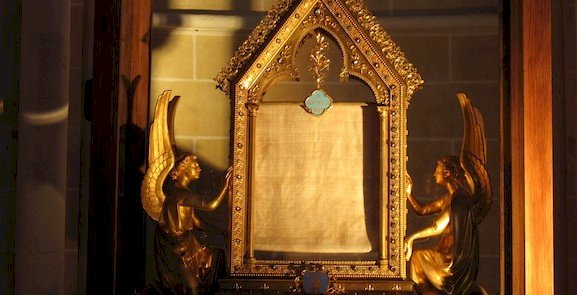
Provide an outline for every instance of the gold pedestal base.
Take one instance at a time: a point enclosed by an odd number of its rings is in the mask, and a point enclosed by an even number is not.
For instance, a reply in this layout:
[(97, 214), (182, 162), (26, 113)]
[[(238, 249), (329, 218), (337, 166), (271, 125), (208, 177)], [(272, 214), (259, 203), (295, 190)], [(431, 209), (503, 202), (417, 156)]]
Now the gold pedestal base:
[[(286, 294), (295, 284), (294, 279), (266, 279), (244, 278), (229, 278), (219, 280), (220, 287), (219, 294), (226, 294), (235, 293), (240, 294), (244, 293), (257, 294)], [(413, 294), (413, 282), (409, 281), (395, 280), (338, 280), (337, 282), (345, 289), (348, 294)]]

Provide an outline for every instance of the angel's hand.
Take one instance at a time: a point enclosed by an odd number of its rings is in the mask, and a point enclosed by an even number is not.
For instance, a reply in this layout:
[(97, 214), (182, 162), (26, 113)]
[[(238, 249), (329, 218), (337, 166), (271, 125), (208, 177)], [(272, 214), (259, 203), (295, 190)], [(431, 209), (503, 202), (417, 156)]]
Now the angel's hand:
[(412, 236), (408, 236), (410, 237), (406, 237), (404, 242), (405, 250), (405, 255), (406, 261), (409, 261), (412, 255), (413, 240)]
[(410, 196), (412, 192), (412, 189), (413, 185), (412, 180), (409, 174), (407, 172), (406, 174), (405, 183), (407, 196)]

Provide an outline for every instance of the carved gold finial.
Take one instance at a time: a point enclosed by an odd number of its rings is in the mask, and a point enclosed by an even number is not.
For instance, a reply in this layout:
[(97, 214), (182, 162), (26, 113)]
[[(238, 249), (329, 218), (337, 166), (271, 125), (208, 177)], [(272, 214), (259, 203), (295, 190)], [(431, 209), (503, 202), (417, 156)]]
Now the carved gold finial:
[(311, 52), (310, 60), (312, 64), (309, 69), (312, 73), (313, 77), (316, 81), (316, 85), (317, 89), (321, 89), (321, 87), (328, 74), (330, 68), (330, 64), (331, 60), (327, 56), (329, 44), (321, 33), (317, 31), (316, 34), (316, 38), (317, 44), (313, 48)]

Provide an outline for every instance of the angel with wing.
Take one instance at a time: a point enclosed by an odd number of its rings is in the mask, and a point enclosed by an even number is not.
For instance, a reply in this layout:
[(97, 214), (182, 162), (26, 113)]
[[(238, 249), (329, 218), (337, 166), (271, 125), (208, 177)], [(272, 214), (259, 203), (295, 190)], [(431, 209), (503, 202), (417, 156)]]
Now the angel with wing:
[(213, 198), (207, 199), (188, 188), (191, 182), (199, 179), (201, 170), (196, 156), (188, 154), (177, 161), (173, 147), (174, 140), (171, 132), (175, 106), (178, 97), (173, 98), (170, 91), (165, 91), (158, 99), (155, 109), (154, 119), (150, 130), (148, 162), (149, 166), (144, 178), (141, 189), (141, 199), (143, 207), (149, 216), (157, 222), (157, 228), (155, 238), (155, 259), (160, 281), (160, 293), (169, 292), (173, 294), (200, 294), (208, 292), (216, 277), (217, 265), (222, 258), (222, 251), (204, 246), (198, 241), (194, 234), (194, 230), (203, 230), (204, 225), (195, 214), (195, 210), (213, 211), (220, 205), (227, 195), (231, 179), (231, 167), (226, 171), (225, 178), (218, 194)]
[[(491, 206), (493, 195), (489, 178), (486, 168), (486, 145), (483, 119), (478, 110), (472, 106), (470, 100), (461, 92), (457, 96), (461, 107), (464, 120), (464, 137), (460, 156), (445, 156), (439, 159), (433, 175), (436, 183), (446, 189), (448, 193), (423, 206), (411, 193), (413, 182), (407, 177), (407, 193), (409, 206), (420, 216), (436, 214), (434, 221), (430, 226), (405, 237), (406, 258), (410, 265), (410, 278), (416, 283), (416, 291), (420, 294), (487, 294), (476, 282), (479, 258), (478, 226), (487, 214)], [(418, 249), (413, 251), (413, 241), (431, 237), (440, 237), (434, 249)]]

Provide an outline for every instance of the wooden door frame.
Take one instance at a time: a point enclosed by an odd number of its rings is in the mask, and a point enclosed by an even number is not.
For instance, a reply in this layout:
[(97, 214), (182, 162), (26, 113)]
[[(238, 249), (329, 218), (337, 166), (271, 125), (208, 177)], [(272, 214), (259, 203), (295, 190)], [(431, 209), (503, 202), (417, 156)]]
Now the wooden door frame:
[(501, 182), (504, 186), (501, 207), (505, 210), (504, 221), (509, 220), (510, 224), (504, 224), (502, 238), (504, 251), (502, 257), (502, 293), (511, 294), (554, 294), (554, 261), (553, 168), (553, 116), (552, 9), (550, 1), (530, 0), (511, 0), (508, 4), (509, 13), (504, 24), (504, 51), (506, 65), (502, 81), (502, 130), (503, 142), (501, 147), (504, 154), (502, 166), (503, 176)]
[[(502, 81), (502, 175), (501, 180), (502, 240), (501, 287), (502, 293), (525, 294), (553, 294), (554, 276), (553, 233), (553, 118), (552, 91), (551, 4), (541, 0), (509, 0), (505, 5), (503, 49), (504, 63)], [(94, 82), (92, 113), (88, 261), (88, 294), (107, 294), (140, 287), (144, 279), (143, 258), (136, 255), (144, 251), (143, 228), (129, 228), (133, 220), (144, 217), (140, 206), (129, 212), (122, 211), (123, 198), (135, 183), (128, 181), (130, 171), (142, 171), (143, 167), (128, 167), (135, 164), (123, 162), (127, 144), (136, 140), (121, 131), (128, 121), (146, 134), (140, 149), (145, 152), (149, 104), (150, 52), (149, 41), (151, 24), (152, 0), (100, 0), (95, 3)], [(123, 269), (131, 269), (137, 274), (124, 282), (119, 272)]]
[(87, 294), (132, 294), (144, 287), (146, 245), (145, 240), (145, 217), (140, 200), (140, 185), (145, 168), (149, 99), (150, 55), (150, 36), (152, 12), (152, 0), (100, 0), (95, 2), (93, 73), (94, 77), (91, 110), (90, 184), (87, 264)]

